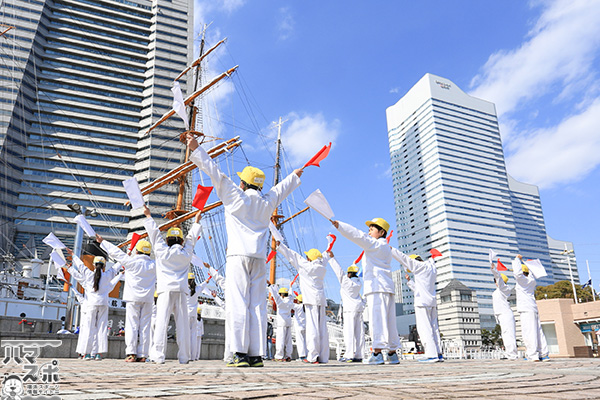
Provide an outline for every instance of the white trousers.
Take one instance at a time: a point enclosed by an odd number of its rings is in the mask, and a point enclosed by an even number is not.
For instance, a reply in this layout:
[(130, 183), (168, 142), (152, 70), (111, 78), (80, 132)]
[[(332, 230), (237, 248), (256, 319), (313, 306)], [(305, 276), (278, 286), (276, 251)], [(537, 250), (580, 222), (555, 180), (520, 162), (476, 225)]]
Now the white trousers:
[(193, 355), (193, 360), (200, 360), (201, 352), (202, 336), (196, 336), (195, 340), (196, 338), (195, 352)]
[(427, 358), (437, 358), (442, 352), (440, 342), (440, 337), (438, 323), (437, 307), (420, 307), (418, 305), (415, 309), (415, 314), (417, 329), (421, 342), (424, 347), (424, 353)]
[[(88, 306), (88, 336), (84, 353), (93, 355), (106, 353), (108, 350), (108, 338), (107, 334), (108, 322), (108, 306), (101, 305), (103, 306)], [(95, 339), (97, 342), (97, 351), (93, 351), (94, 343), (93, 343)]]
[(523, 341), (524, 341), (526, 348), (526, 356), (528, 360), (533, 361), (538, 360), (539, 358), (547, 356), (549, 353), (546, 340), (541, 327), (538, 312), (533, 311), (529, 312), (520, 312)]
[(231, 326), (233, 322), (231, 318), (228, 313), (230, 308), (226, 302), (225, 307), (225, 327), (224, 331), (225, 335), (224, 346), (224, 353), (223, 360), (228, 362), (233, 358), (233, 353), (230, 348), (230, 342), (231, 338), (234, 334), (233, 330), (232, 330)]
[(291, 326), (278, 326), (276, 329), (276, 350), (275, 359), (281, 359), (289, 357), (291, 358), (293, 348), (292, 343)]
[(229, 350), (233, 353), (243, 353), (249, 356), (263, 356), (266, 352), (266, 324), (267, 320), (266, 305), (267, 301), (266, 290), (266, 265), (264, 259), (254, 258), (243, 256), (228, 256), (226, 267), (226, 287), (225, 291), (226, 303), (229, 311), (225, 314), (229, 322), (230, 336), (229, 341)]
[(349, 359), (362, 359), (364, 351), (364, 330), (362, 312), (352, 311), (343, 311), (343, 330), (345, 349), (344, 358)]
[(511, 313), (504, 313), (495, 315), (497, 321), (501, 328), (501, 333), (503, 342), (505, 349), (505, 354), (507, 358), (513, 360), (518, 358), (518, 355), (516, 341), (516, 329), (514, 315), (511, 311)]
[(188, 313), (189, 336), (190, 340), (190, 360), (193, 361), (197, 360), (195, 356), (197, 352), (197, 316), (192, 317), (191, 318)]
[[(86, 311), (81, 311), (80, 316), (79, 327), (80, 325), (76, 350), (78, 354), (85, 354), (89, 332), (89, 313)], [(96, 341), (96, 346), (97, 347), (97, 343)], [(97, 351), (97, 348), (96, 349), (93, 349)]]
[(325, 310), (325, 306), (321, 306), (305, 304), (306, 326), (306, 339), (307, 357), (308, 361), (313, 362), (318, 361), (326, 364), (329, 360), (329, 340)]
[(184, 364), (188, 362), (190, 357), (189, 321), (188, 317), (187, 300), (186, 294), (182, 292), (163, 292), (158, 295), (157, 304), (157, 310), (153, 343), (150, 353), (150, 358), (154, 361), (163, 363), (165, 360), (165, 354), (167, 343), (167, 332), (170, 315), (173, 314), (175, 318), (177, 343), (178, 345), (178, 358), (179, 362)]
[(298, 356), (299, 358), (303, 358), (307, 357), (306, 338), (306, 331), (305, 327), (300, 326), (297, 324), (294, 325), (295, 331), (296, 341), (296, 345)]
[(393, 351), (398, 348), (400, 344), (396, 323), (394, 295), (390, 293), (377, 292), (366, 295), (370, 320), (370, 330), (372, 338), (372, 346), (373, 350), (378, 349)]
[(149, 353), (150, 344), (152, 308), (153, 304), (150, 302), (126, 302), (126, 309), (125, 339), (126, 349), (126, 355), (134, 354), (138, 357), (147, 357)]

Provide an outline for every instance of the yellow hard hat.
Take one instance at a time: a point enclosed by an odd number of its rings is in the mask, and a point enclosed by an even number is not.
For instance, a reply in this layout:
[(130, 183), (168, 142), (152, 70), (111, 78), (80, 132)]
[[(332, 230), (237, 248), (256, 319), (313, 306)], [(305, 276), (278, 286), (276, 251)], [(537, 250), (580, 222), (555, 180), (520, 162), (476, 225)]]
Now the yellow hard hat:
[(521, 266), (523, 272), (525, 273), (529, 273), (529, 267), (528, 269), (527, 265), (523, 264)]
[(504, 274), (501, 273), (500, 275), (505, 284), (508, 282), (508, 277)]
[(262, 189), (265, 179), (265, 175), (263, 171), (255, 167), (248, 166), (243, 169), (241, 173), (239, 172), (237, 173), (241, 180), (245, 182), (250, 185), (256, 186)]
[(171, 227), (167, 232), (167, 237), (177, 237), (183, 239), (183, 232), (180, 228), (176, 227)]
[(194, 273), (190, 272), (189, 274), (188, 272), (188, 280), (193, 279), (195, 279), (195, 277)]
[(150, 255), (152, 247), (150, 243), (151, 242), (149, 242), (145, 240), (139, 240), (136, 244), (135, 249), (140, 253), (147, 254), (145, 255)]
[(318, 258), (322, 258), (322, 255), (320, 251), (316, 249), (313, 248), (306, 252), (303, 253), (312, 261), (317, 259)]
[(104, 257), (100, 256), (96, 256), (93, 261), (93, 263), (94, 265), (99, 263), (105, 265), (106, 263), (106, 261)]
[(354, 265), (349, 266), (347, 270), (347, 273), (352, 273), (350, 272), (357, 273), (358, 273), (359, 270), (357, 266), (353, 264)]
[(298, 302), (302, 303), (301, 302), (303, 301), (303, 297), (302, 294), (299, 294), (296, 298)]
[(158, 296), (158, 294), (156, 290), (154, 293), (154, 297), (157, 298)]
[(285, 287), (283, 287), (279, 289), (278, 293), (281, 294), (288, 294), (289, 292), (287, 288)]
[(374, 218), (374, 219), (367, 221), (366, 220), (366, 224), (369, 228), (372, 225), (376, 225), (380, 227), (386, 231), (386, 233), (390, 231), (389, 230), (390, 226), (388, 222), (382, 218)]
[(201, 308), (199, 305), (197, 308), (197, 314), (201, 314)]
[(420, 256), (416, 254), (413, 254), (409, 255), (409, 258), (413, 259), (417, 260), (416, 259)]

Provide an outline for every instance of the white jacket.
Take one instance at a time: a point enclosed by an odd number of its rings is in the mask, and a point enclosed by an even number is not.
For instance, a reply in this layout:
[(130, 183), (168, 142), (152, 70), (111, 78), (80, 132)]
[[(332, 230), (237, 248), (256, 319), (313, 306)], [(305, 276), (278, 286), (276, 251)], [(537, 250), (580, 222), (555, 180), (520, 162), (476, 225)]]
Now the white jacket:
[(106, 267), (100, 279), (98, 291), (94, 290), (94, 272), (89, 269), (78, 256), (73, 255), (73, 264), (79, 273), (83, 278), (80, 284), (84, 287), (86, 294), (86, 307), (97, 306), (108, 306), (109, 304), (108, 300), (109, 294), (114, 288), (118, 281), (120, 265), (115, 263), (112, 267)]
[[(197, 309), (199, 305), (199, 295), (203, 292), (207, 285), (206, 280), (200, 284), (196, 286), (194, 295), (189, 294), (187, 295), (188, 303), (188, 318), (197, 318)], [(188, 286), (189, 288), (189, 283)]]
[(223, 290), (225, 290), (225, 277), (222, 276), (216, 269), (211, 266), (209, 269), (209, 273), (212, 277), (215, 283)]
[(516, 282), (515, 291), (516, 289), (516, 296), (517, 312), (538, 312), (538, 310), (535, 298), (535, 289), (537, 284), (531, 273), (528, 277), (523, 274), (521, 266), (521, 260), (516, 256), (512, 263), (513, 272)]
[(303, 303), (293, 303), (294, 314), (295, 326), (296, 324), (296, 329), (305, 330), (306, 328), (306, 316)]
[(278, 290), (275, 289), (275, 284), (268, 287), (271, 294), (272, 295), (277, 307), (277, 327), (292, 327), (292, 320), (291, 311), (294, 307), (293, 298), (290, 296), (283, 298), (278, 294)]
[(348, 278), (347, 273), (342, 268), (335, 258), (330, 258), (329, 263), (340, 283), (340, 293), (344, 312), (348, 311), (359, 312), (363, 311), (365, 305), (360, 293), (362, 288), (362, 284), (359, 277)]
[(513, 312), (510, 306), (508, 299), (510, 295), (512, 289), (506, 284), (505, 284), (496, 268), (492, 268), (492, 272), (497, 284), (496, 290), (492, 294), (494, 315), (508, 314), (513, 315)]
[(339, 221), (339, 232), (345, 237), (360, 247), (364, 250), (363, 263), (364, 291), (364, 295), (380, 292), (394, 294), (394, 285), (391, 273), (391, 265), (392, 255), (391, 248), (385, 238), (374, 239), (367, 234), (346, 223)]
[(194, 247), (200, 233), (201, 225), (197, 223), (193, 224), (186, 237), (183, 246), (178, 244), (171, 246), (167, 245), (158, 228), (155, 222), (152, 218), (146, 218), (144, 225), (148, 234), (148, 238), (154, 251), (155, 255), (157, 286), (157, 293), (170, 292), (182, 292), (189, 295), (188, 279), (187, 278)]
[(392, 249), (392, 256), (401, 263), (404, 267), (412, 272), (414, 276), (414, 284), (413, 288), (409, 283), (409, 287), (414, 291), (414, 306), (419, 307), (437, 307), (436, 296), (436, 285), (437, 271), (433, 259), (431, 258), (426, 261), (418, 261), (410, 258), (410, 257), (396, 249)]
[(327, 305), (324, 289), (324, 280), (326, 273), (326, 264), (329, 259), (329, 255), (325, 254), (321, 258), (311, 261), (308, 260), (286, 246), (281, 242), (277, 249), (290, 263), (299, 273), (300, 283), (300, 287), (303, 297), (303, 304), (325, 306)]
[(125, 283), (123, 295), (124, 302), (144, 302), (149, 303), (153, 301), (153, 295), (155, 290), (156, 278), (155, 262), (147, 255), (143, 254), (128, 255), (118, 247), (107, 241), (103, 240), (100, 246), (114, 259), (125, 267)]
[(227, 256), (246, 256), (256, 258), (265, 259), (267, 254), (267, 241), (269, 233), (269, 222), (274, 210), (301, 182), (299, 177), (294, 172), (264, 194), (258, 191), (251, 189), (244, 191), (222, 172), (202, 147), (198, 147), (190, 156), (190, 160), (209, 176), (217, 194), (224, 206), (226, 228), (228, 237)]

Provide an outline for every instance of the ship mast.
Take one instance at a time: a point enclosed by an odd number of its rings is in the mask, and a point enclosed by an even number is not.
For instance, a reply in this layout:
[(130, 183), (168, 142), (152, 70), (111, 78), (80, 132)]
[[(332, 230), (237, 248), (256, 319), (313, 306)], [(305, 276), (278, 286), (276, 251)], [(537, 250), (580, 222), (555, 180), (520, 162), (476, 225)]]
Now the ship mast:
[[(281, 144), (281, 127), (284, 121), (283, 122), (280, 116), (279, 121), (276, 125), (278, 129), (277, 141), (276, 154), (276, 160), (274, 168), (274, 179), (273, 186), (275, 186), (279, 183), (280, 177), (280, 166)], [(271, 259), (270, 270), (270, 283), (274, 285), (276, 278), (276, 255)], [(280, 213), (280, 205), (274, 211), (271, 219), (274, 225), (278, 228), (280, 219), (284, 217)], [(272, 237), (271, 244), (271, 249), (273, 252), (276, 248), (276, 241), (274, 237)]]

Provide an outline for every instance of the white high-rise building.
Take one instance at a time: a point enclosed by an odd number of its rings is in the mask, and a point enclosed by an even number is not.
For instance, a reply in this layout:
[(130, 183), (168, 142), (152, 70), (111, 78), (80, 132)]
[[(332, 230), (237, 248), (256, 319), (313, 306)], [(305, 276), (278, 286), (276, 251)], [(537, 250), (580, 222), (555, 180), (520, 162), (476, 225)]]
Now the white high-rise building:
[[(100, 217), (88, 219), (97, 232), (109, 239), (119, 240), (141, 225), (141, 211), (131, 214), (122, 182), (126, 178), (136, 176), (141, 185), (180, 164), (182, 147), (178, 134), (184, 130), (182, 120), (173, 119), (149, 135), (144, 134), (148, 127), (171, 108), (173, 79), (193, 60), (193, 0), (23, 0), (0, 3), (1, 23), (14, 27), (5, 33), (0, 44), (3, 53), (0, 65), (0, 151), (2, 162), (0, 166), (0, 249), (12, 252), (33, 236), (39, 246), (43, 237), (51, 230), (71, 246), (74, 230), (73, 213), (67, 206), (73, 203), (98, 211)], [(175, 201), (176, 184), (162, 188), (150, 196), (149, 202), (156, 214), (172, 209)], [(180, 82), (185, 95), (192, 87), (192, 77), (186, 76)]]
[(495, 288), (488, 260), (489, 249), (493, 249), (507, 266), (515, 255), (520, 253), (527, 258), (540, 258), (549, 272), (548, 283), (554, 282), (540, 201), (536, 186), (520, 184), (507, 175), (497, 117), (494, 104), (468, 95), (448, 79), (427, 74), (394, 105), (387, 109), (387, 118), (399, 249), (408, 254), (416, 253), (426, 258), (433, 247), (444, 255), (436, 259), (438, 274), (438, 289), (446, 286), (451, 280), (456, 279), (471, 289), (476, 290), (482, 328), (493, 328), (495, 321), (493, 315), (491, 294)]

